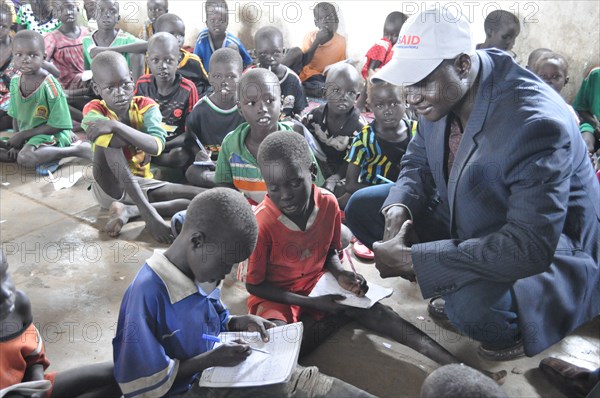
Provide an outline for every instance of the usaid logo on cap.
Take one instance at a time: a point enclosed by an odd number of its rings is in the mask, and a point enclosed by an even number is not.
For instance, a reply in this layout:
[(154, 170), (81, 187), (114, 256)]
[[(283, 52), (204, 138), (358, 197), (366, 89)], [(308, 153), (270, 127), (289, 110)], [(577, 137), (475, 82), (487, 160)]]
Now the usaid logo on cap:
[(421, 37), (418, 35), (404, 35), (400, 37), (399, 38), (395, 47), (399, 49), (418, 49), (419, 45), (421, 41)]

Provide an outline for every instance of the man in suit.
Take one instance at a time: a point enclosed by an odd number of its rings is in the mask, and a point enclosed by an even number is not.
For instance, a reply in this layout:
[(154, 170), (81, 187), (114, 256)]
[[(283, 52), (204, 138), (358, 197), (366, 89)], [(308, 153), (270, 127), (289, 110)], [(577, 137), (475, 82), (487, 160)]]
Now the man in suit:
[(425, 11), (410, 18), (403, 27), (391, 61), (372, 78), (404, 86), (409, 106), (420, 116), (418, 131), (402, 160), (402, 170), (397, 183), (364, 189), (354, 194), (346, 209), (346, 222), (359, 240), (374, 249), (377, 268), (383, 278), (397, 276), (417, 281), (424, 298), (440, 296), (445, 300), (445, 313), (456, 328), (481, 343), (479, 353), (487, 359), (506, 360), (524, 353), (533, 357), (600, 312), (600, 190), (576, 123), (562, 98), (533, 74), (517, 65), (509, 55), (499, 50), (476, 50), (466, 18), (452, 10), (438, 7), (435, 11)]

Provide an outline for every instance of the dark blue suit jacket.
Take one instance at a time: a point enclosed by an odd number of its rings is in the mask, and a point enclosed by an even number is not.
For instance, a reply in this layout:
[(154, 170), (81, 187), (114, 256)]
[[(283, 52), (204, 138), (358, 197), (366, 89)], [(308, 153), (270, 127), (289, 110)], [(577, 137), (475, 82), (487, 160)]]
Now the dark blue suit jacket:
[(512, 58), (497, 50), (477, 51), (481, 62), (480, 85), (449, 179), (445, 178), (444, 163), (446, 117), (436, 123), (420, 119), (418, 131), (402, 161), (402, 173), (383, 206), (401, 203), (408, 206), (417, 225), (437, 188), (444, 207), (449, 214), (448, 239), (419, 244), (412, 247), (414, 268), (424, 298), (451, 293), (476, 280), (513, 282), (525, 350), (528, 355), (534, 355), (555, 343), (577, 327), (600, 313), (600, 188), (575, 120), (563, 99), (536, 76), (514, 63)]

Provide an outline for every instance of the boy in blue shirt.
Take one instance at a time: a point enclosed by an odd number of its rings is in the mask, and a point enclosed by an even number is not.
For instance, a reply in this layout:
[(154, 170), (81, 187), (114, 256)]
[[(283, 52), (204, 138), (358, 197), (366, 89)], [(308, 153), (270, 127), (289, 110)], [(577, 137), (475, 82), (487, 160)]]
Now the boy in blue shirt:
[(240, 40), (236, 37), (227, 31), (228, 23), (228, 8), (225, 1), (207, 2), (205, 6), (206, 22), (207, 27), (199, 33), (194, 50), (194, 54), (198, 55), (209, 73), (210, 58), (216, 49), (229, 47), (239, 52), (244, 64), (244, 69), (253, 62), (252, 58)]
[[(265, 341), (269, 339), (266, 330), (273, 327), (273, 323), (254, 315), (231, 316), (220, 299), (220, 290), (216, 287), (231, 270), (233, 265), (248, 258), (254, 249), (257, 241), (257, 224), (250, 206), (241, 194), (228, 188), (214, 188), (199, 195), (191, 202), (181, 232), (171, 246), (164, 252), (156, 251), (146, 262), (124, 295), (119, 315), (116, 336), (113, 341), (116, 378), (126, 398), (140, 396), (172, 396), (187, 392), (206, 368), (217, 366), (231, 367), (243, 362), (252, 352), (251, 346), (242, 341), (222, 345), (213, 350), (213, 343), (201, 338), (202, 334), (216, 335), (224, 331), (259, 331)], [(309, 396), (371, 397), (371, 395), (345, 383), (320, 374), (315, 369), (298, 367), (288, 383), (244, 389), (214, 389), (198, 388), (197, 396), (290, 396), (297, 393), (305, 393)], [(297, 383), (301, 378), (315, 378), (313, 382)], [(301, 391), (304, 386), (316, 386), (307, 391)]]

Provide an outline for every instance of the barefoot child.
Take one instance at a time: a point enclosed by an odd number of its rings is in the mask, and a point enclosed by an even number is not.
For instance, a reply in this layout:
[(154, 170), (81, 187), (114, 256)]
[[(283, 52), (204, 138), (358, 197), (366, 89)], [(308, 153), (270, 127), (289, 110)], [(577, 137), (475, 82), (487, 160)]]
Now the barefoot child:
[(209, 75), (209, 80), (213, 89), (212, 93), (201, 98), (188, 117), (186, 123), (187, 147), (196, 161), (203, 163), (192, 164), (186, 172), (186, 179), (190, 184), (208, 188), (214, 187), (215, 164), (217, 160), (224, 137), (244, 122), (244, 118), (239, 111), (237, 104), (236, 95), (237, 86), (243, 70), (242, 60), (238, 52), (229, 48), (223, 48), (215, 51), (211, 59), (211, 71)]
[(282, 115), (287, 117), (300, 116), (302, 112), (308, 105), (300, 79), (291, 69), (281, 63), (283, 56), (283, 36), (280, 30), (272, 26), (266, 26), (258, 30), (255, 34), (254, 40), (258, 61), (257, 67), (267, 69), (274, 73), (279, 78), (282, 100)]
[[(291, 124), (279, 121), (281, 106), (281, 93), (277, 76), (265, 69), (251, 69), (243, 75), (237, 87), (238, 99), (238, 106), (246, 121), (225, 137), (220, 150), (216, 167), (215, 184), (235, 188), (244, 193), (251, 203), (259, 203), (263, 200), (266, 193), (266, 186), (256, 160), (260, 143), (270, 134), (282, 130), (291, 132), (294, 128)], [(322, 183), (322, 176), (317, 184)]]
[[(94, 47), (114, 47), (134, 43), (139, 40), (132, 35), (116, 27), (120, 19), (119, 3), (115, 0), (98, 0), (96, 6), (98, 30), (87, 36), (83, 39), (84, 57), (84, 65), (86, 70), (90, 70), (92, 59), (90, 52)], [(143, 54), (133, 54), (126, 53), (124, 55), (131, 70), (135, 81), (143, 74), (144, 66)]]
[(167, 132), (166, 145), (161, 155), (154, 158), (153, 162), (158, 165), (181, 169), (188, 166), (192, 161), (188, 151), (184, 149), (185, 129), (186, 119), (199, 99), (194, 83), (177, 73), (179, 54), (179, 46), (176, 38), (169, 33), (159, 32), (152, 36), (148, 43), (147, 63), (152, 74), (143, 75), (137, 82), (135, 95), (151, 98), (159, 105), (162, 115), (163, 126)]
[(252, 58), (240, 40), (232, 34), (227, 31), (229, 20), (229, 12), (228, 7), (225, 1), (213, 2), (206, 1), (205, 7), (206, 23), (207, 27), (199, 33), (194, 50), (194, 54), (198, 55), (205, 66), (208, 66), (212, 55), (216, 49), (229, 47), (239, 52), (245, 68), (253, 62)]
[(7, 393), (7, 397), (33, 396), (23, 390), (19, 391), (18, 384), (28, 382), (47, 380), (51, 383), (48, 389), (44, 388), (36, 396), (47, 398), (95, 397), (100, 398), (120, 397), (121, 393), (113, 375), (113, 367), (112, 363), (91, 364), (65, 371), (44, 373), (51, 363), (46, 356), (41, 335), (33, 322), (30, 300), (24, 292), (16, 289), (8, 269), (8, 263), (3, 250), (0, 250), (0, 396), (4, 396), (4, 392), (11, 388), (17, 388), (11, 393)]
[(141, 216), (155, 239), (163, 244), (172, 240), (170, 229), (161, 216), (172, 216), (175, 212), (185, 209), (192, 198), (203, 190), (199, 188), (153, 180), (148, 161), (148, 155), (159, 156), (164, 149), (166, 132), (162, 127), (162, 116), (157, 104), (149, 98), (133, 96), (134, 84), (125, 59), (122, 55), (114, 52), (106, 52), (97, 56), (92, 63), (93, 78), (92, 85), (97, 95), (101, 96), (102, 100), (94, 100), (85, 107), (82, 125), (86, 131), (89, 139), (94, 143), (94, 180), (92, 191), (101, 207), (109, 210), (109, 220), (106, 226), (106, 230), (110, 236), (117, 236), (123, 227), (131, 218)]
[(231, 367), (243, 362), (249, 355), (255, 355), (249, 344), (242, 341), (225, 344), (213, 349), (213, 343), (199, 337), (204, 333), (214, 335), (227, 331), (259, 331), (264, 340), (268, 340), (267, 330), (275, 325), (255, 315), (232, 316), (221, 301), (218, 284), (231, 270), (234, 264), (246, 259), (255, 248), (257, 236), (256, 220), (249, 205), (241, 194), (230, 189), (216, 188), (201, 194), (191, 202), (181, 233), (165, 252), (156, 251), (145, 263), (124, 295), (119, 314), (116, 335), (113, 341), (115, 364), (115, 376), (127, 398), (147, 397), (179, 396), (194, 388), (186, 397), (260, 397), (264, 396), (281, 397), (372, 397), (371, 395), (343, 382), (318, 373), (317, 369), (297, 367), (288, 382), (270, 386), (246, 388), (198, 388), (197, 381), (204, 370), (214, 366)]
[[(58, 81), (41, 67), (44, 60), (45, 51), (44, 40), (39, 33), (29, 30), (18, 32), (13, 41), (13, 62), (21, 74), (12, 79), (10, 85), (10, 104), (7, 114), (13, 118), (14, 133), (7, 142), (8, 148), (0, 148), (0, 160), (5, 161), (16, 161), (23, 166), (37, 169), (39, 174), (46, 174), (49, 167), (55, 168), (59, 159), (73, 156), (91, 159), (91, 148), (87, 142), (71, 146), (71, 135), (72, 123), (66, 98)], [(51, 167), (49, 162), (54, 162)]]
[(318, 142), (326, 158), (319, 163), (327, 180), (324, 187), (334, 193), (337, 186), (342, 185), (342, 180), (346, 177), (347, 163), (344, 159), (353, 140), (367, 123), (355, 105), (363, 83), (359, 73), (351, 65), (343, 63), (332, 67), (327, 74), (325, 96), (327, 103), (312, 110), (303, 118), (303, 122)]
[[(313, 185), (316, 172), (307, 142), (299, 135), (287, 132), (281, 132), (267, 137), (261, 144), (258, 156), (260, 168), (266, 183), (268, 194), (255, 211), (259, 229), (257, 245), (248, 262), (246, 286), (250, 295), (248, 302), (249, 313), (268, 319), (279, 325), (302, 321), (313, 326), (312, 332), (305, 333), (301, 355), (309, 352), (349, 319), (353, 319), (368, 328), (408, 346), (442, 364), (461, 362), (419, 329), (403, 319), (390, 308), (379, 303), (367, 309), (346, 306), (339, 303), (341, 296), (335, 295), (307, 297), (325, 272), (330, 272), (337, 280), (341, 287), (359, 296), (364, 296), (368, 289), (366, 280), (360, 275), (344, 269), (338, 256), (341, 246), (341, 218), (336, 199), (330, 192)], [(331, 317), (335, 314), (345, 317)]]

